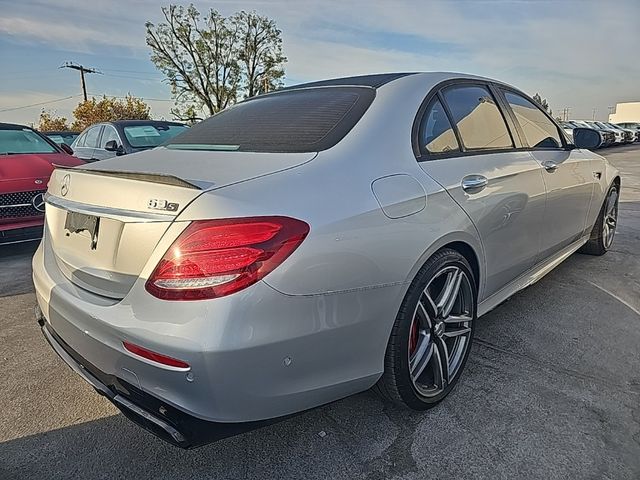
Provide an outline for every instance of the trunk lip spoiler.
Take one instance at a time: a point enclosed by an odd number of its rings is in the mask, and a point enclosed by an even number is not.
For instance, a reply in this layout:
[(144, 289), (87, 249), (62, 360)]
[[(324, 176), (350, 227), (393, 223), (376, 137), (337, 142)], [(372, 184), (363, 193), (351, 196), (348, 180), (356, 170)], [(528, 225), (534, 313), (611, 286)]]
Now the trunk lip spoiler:
[(108, 170), (88, 168), (84, 168), (80, 166), (73, 167), (53, 164), (56, 169), (63, 170), (67, 170), (103, 176), (108, 176), (154, 183), (176, 186), (200, 190), (207, 190), (215, 185), (213, 182), (200, 181), (196, 180), (186, 180), (173, 175), (160, 173), (119, 170)]
[(146, 212), (110, 207), (91, 205), (61, 198), (53, 195), (47, 192), (44, 197), (45, 202), (51, 206), (65, 210), (103, 218), (107, 218), (124, 222), (163, 222), (175, 220), (175, 215)]

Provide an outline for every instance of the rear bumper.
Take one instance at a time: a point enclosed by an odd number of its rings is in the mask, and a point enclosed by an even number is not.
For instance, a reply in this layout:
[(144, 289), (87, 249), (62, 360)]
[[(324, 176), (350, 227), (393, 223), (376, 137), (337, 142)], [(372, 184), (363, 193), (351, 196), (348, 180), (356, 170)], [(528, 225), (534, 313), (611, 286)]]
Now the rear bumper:
[(187, 449), (203, 445), (278, 422), (289, 417), (261, 421), (234, 423), (226, 423), (206, 421), (190, 415), (137, 388), (121, 378), (104, 373), (81, 356), (62, 340), (46, 321), (40, 309), (36, 306), (36, 317), (45, 338), (54, 350), (66, 364), (92, 386), (100, 394), (107, 398), (130, 420), (162, 439), (176, 446)]
[[(157, 414), (159, 406), (202, 421), (197, 425), (240, 424), (267, 421), (305, 410), (365, 390), (375, 384), (383, 370), (383, 360), (391, 324), (403, 294), (403, 285), (314, 296), (287, 296), (261, 282), (230, 296), (205, 301), (183, 302), (161, 301), (144, 291), (144, 279), (138, 280), (125, 299), (119, 301), (97, 296), (78, 287), (61, 273), (46, 238), (33, 258), (33, 277), (38, 304), (47, 320), (47, 325), (70, 349), (95, 367), (95, 376), (105, 385), (127, 385), (126, 391), (138, 391), (156, 407), (147, 410)], [(189, 369), (166, 367), (137, 356), (123, 348), (124, 340), (188, 363)]]

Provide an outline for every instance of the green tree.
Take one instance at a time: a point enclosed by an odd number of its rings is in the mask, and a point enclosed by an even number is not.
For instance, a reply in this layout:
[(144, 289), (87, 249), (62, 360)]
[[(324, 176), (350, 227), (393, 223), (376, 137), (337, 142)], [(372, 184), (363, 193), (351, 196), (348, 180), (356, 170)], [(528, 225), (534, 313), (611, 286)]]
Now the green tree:
[(242, 11), (226, 18), (213, 8), (203, 15), (192, 4), (187, 7), (170, 5), (161, 9), (165, 21), (158, 24), (146, 22), (146, 41), (151, 50), (151, 60), (166, 77), (177, 105), (172, 114), (178, 118), (191, 118), (193, 113), (201, 109), (210, 115), (226, 108), (244, 96), (248, 97), (280, 86), (284, 75), (283, 65), (287, 61), (282, 52), (281, 32), (277, 28), (274, 21), (253, 12), (249, 13)]
[(150, 112), (150, 107), (141, 99), (128, 95), (124, 99), (120, 99), (104, 96), (99, 101), (94, 97), (89, 100), (79, 103), (73, 112), (74, 118), (71, 129), (80, 131), (95, 123), (120, 120), (151, 119)]
[(47, 111), (43, 109), (40, 114), (38, 123), (37, 130), (42, 131), (60, 131), (69, 130), (69, 126), (66, 117), (56, 116), (55, 112)]

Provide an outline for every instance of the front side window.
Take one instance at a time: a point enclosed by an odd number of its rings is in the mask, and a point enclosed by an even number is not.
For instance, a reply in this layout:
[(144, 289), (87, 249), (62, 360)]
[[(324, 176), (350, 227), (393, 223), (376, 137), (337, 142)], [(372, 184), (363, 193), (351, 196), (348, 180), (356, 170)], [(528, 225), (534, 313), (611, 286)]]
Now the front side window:
[(433, 154), (459, 151), (459, 146), (454, 131), (443, 107), (439, 100), (435, 99), (429, 106), (422, 121), (422, 125), (420, 129), (419, 140), (421, 153), (429, 153)]
[(562, 148), (562, 143), (559, 132), (556, 126), (542, 111), (539, 107), (522, 96), (512, 92), (504, 91), (505, 97), (515, 115), (517, 121), (521, 127), (528, 145), (533, 148)]
[(5, 130), (0, 130), (0, 155), (5, 155), (31, 153), (56, 153), (57, 151), (53, 146), (46, 141), (37, 133), (29, 129), (7, 129)]
[(114, 140), (118, 146), (121, 144), (119, 137), (116, 131), (113, 127), (109, 126), (105, 126), (100, 143), (100, 148), (105, 149), (107, 142)]
[(513, 143), (504, 119), (493, 97), (487, 88), (482, 86), (455, 86), (444, 89), (443, 95), (461, 138), (464, 147), (469, 150), (498, 149), (513, 148)]
[(84, 140), (84, 147), (92, 148), (96, 148), (98, 143), (98, 138), (101, 126), (96, 126), (89, 129), (86, 134)]

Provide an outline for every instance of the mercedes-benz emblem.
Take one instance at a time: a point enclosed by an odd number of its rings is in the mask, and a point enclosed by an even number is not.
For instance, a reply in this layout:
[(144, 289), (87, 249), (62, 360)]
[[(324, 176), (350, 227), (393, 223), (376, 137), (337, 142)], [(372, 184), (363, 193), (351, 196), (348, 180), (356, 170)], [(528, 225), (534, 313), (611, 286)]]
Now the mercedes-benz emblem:
[(69, 190), (70, 180), (70, 176), (71, 175), (67, 174), (63, 177), (61, 188), (61, 194), (62, 196), (66, 196)]
[(31, 202), (33, 206), (36, 210), (40, 212), (44, 212), (45, 211), (45, 207), (44, 194), (42, 193), (38, 193), (33, 197)]

